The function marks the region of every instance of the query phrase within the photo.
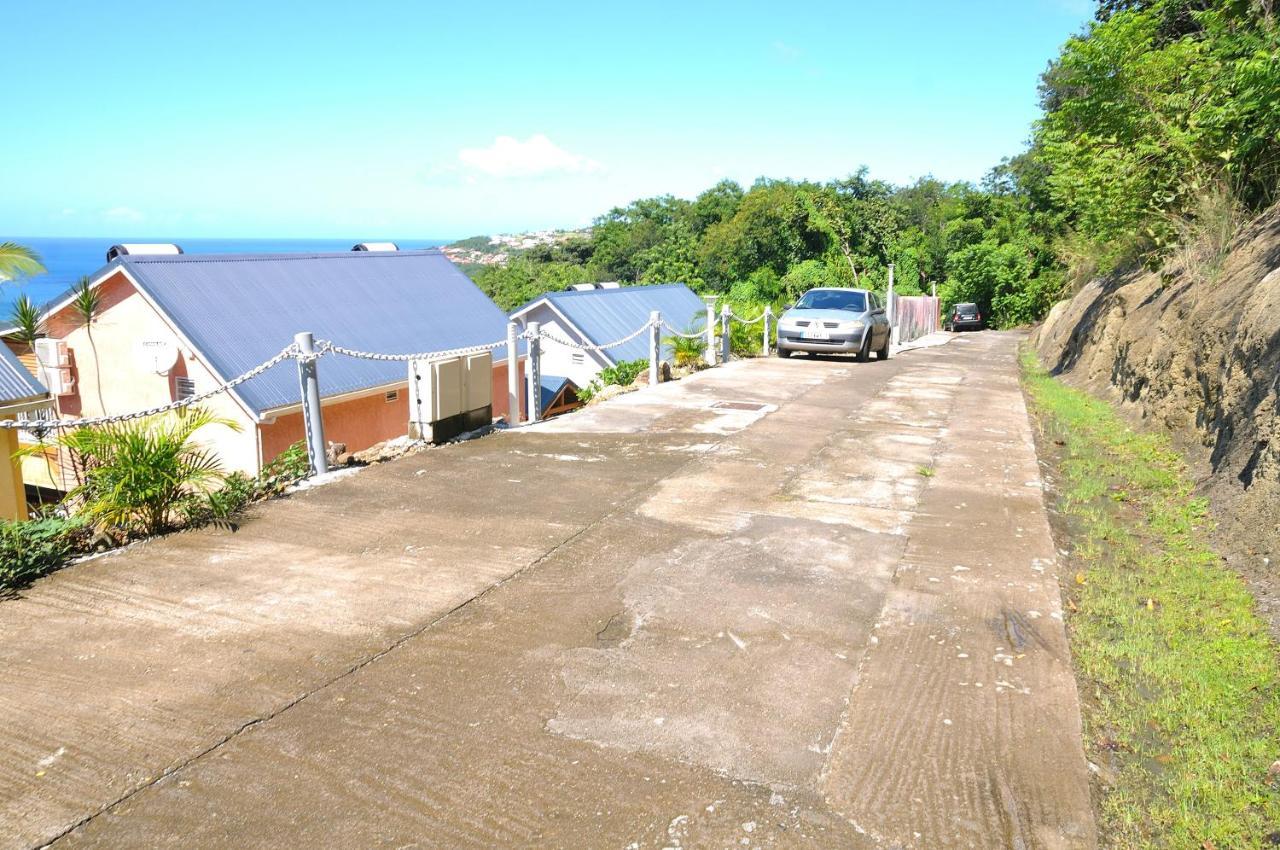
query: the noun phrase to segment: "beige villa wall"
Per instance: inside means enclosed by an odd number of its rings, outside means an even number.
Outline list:
[[[221,383],[203,362],[183,344],[178,335],[120,272],[100,284],[101,312],[90,333],[69,308],[50,317],[46,325],[49,336],[65,341],[70,351],[76,385],[74,394],[58,398],[60,415],[85,417],[132,412],[168,403],[176,398],[174,376],[183,375],[191,378],[198,394]],[[215,414],[235,421],[242,429],[238,433],[224,426],[211,426],[200,433],[197,438],[218,454],[225,468],[255,475],[258,469],[257,433],[251,418],[238,402],[225,392],[203,403]],[[178,362],[166,376],[139,367],[135,352],[136,342],[141,339],[170,341],[179,351]],[[43,460],[28,460],[34,481],[49,478]]]

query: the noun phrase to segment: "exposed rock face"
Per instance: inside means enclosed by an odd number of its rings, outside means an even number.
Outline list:
[[[1219,273],[1209,281],[1180,269],[1171,275],[1143,272],[1093,281],[1070,300],[1056,305],[1033,339],[1043,364],[1067,381],[1115,401],[1125,414],[1151,428],[1167,429],[1191,463],[1202,493],[1210,498],[1219,528],[1219,546],[1232,564],[1250,579],[1274,628],[1280,631],[1280,207],[1276,207],[1246,228],[1235,241]]]

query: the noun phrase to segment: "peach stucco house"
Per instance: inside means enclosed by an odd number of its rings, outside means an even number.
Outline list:
[[[89,279],[101,299],[98,318],[88,328],[71,305],[69,295],[48,305],[45,326],[48,338],[37,352],[60,418],[87,417],[145,409],[209,390],[271,358],[303,331],[353,349],[390,353],[434,351],[505,340],[507,317],[438,250],[426,250],[257,255],[127,254],[116,257]],[[203,403],[215,412],[240,424],[240,432],[210,426],[199,437],[216,451],[227,469],[253,474],[303,436],[297,364],[290,358],[254,379]],[[355,451],[407,434],[409,421],[407,364],[329,356],[318,363],[326,438]],[[493,416],[507,413],[506,347],[493,352]],[[28,458],[28,482],[65,490],[69,481],[47,481],[49,464]]]

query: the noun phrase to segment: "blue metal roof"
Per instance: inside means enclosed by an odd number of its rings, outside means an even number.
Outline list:
[[[241,255],[223,254],[118,257],[95,277],[119,267],[125,269],[195,347],[200,355],[222,378],[231,379],[262,363],[290,344],[297,332],[306,331],[345,347],[381,353],[430,352],[505,340],[507,316],[437,249],[419,251]],[[328,397],[406,380],[406,363],[373,361],[330,355],[318,362],[321,393]],[[299,403],[300,393],[296,364],[289,359],[236,390],[257,413]],[[506,357],[505,345],[493,352],[495,359]]]
[[[47,389],[33,376],[4,343],[0,341],[0,405],[17,404],[37,400],[47,395]]]
[[[705,328],[705,303],[683,283],[591,290],[548,293],[542,297],[549,301],[559,310],[594,344],[608,343],[626,336],[648,321],[651,311],[659,310],[665,323],[686,333]],[[615,362],[649,358],[649,341],[644,334],[604,353]],[[670,358],[669,346],[663,345],[663,359]],[[661,335],[665,337],[669,334],[665,329]]]

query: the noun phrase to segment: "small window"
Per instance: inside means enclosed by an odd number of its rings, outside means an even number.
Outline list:
[[[195,396],[196,392],[194,382],[190,377],[184,376],[175,376],[175,390],[176,400],[182,400],[189,399]]]
[[[42,421],[51,421],[56,418],[54,408],[50,406],[21,411],[17,413],[17,421],[21,422]]]
[[[399,400],[400,394],[398,390],[393,391],[385,392],[385,403],[391,403],[395,402]]]
[[[575,365],[583,365],[585,362],[585,354],[581,351],[576,351],[571,354],[571,362]]]

